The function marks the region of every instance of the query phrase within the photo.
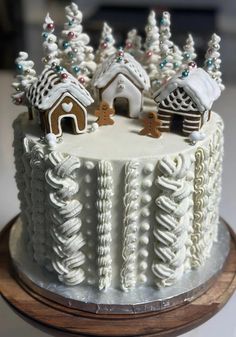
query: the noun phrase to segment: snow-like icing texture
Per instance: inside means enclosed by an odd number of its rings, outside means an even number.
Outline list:
[[[76,98],[80,102],[86,107],[91,104],[93,100],[91,96],[87,90],[70,74],[65,71],[67,73],[68,77],[66,81],[62,81],[59,73],[50,68],[46,68],[39,77],[37,81],[30,87],[27,93],[27,97],[30,103],[36,108],[41,110],[45,110],[50,108],[63,93],[68,92]]]
[[[149,15],[147,24],[145,27],[146,37],[144,45],[144,49],[145,53],[144,54],[143,61],[144,65],[147,65],[151,63],[157,64],[159,62],[160,58],[160,50],[159,33],[159,29],[157,25],[156,16],[155,12],[152,10]]]
[[[107,161],[100,161],[98,164],[98,199],[97,201],[98,219],[97,231],[98,235],[98,262],[99,284],[99,290],[105,290],[111,285],[112,273],[111,243],[112,242],[111,229],[112,229],[111,216],[112,201],[111,199],[113,195],[113,184],[112,171],[113,171],[111,163]]]
[[[47,184],[47,188],[49,192],[48,198],[49,205],[48,210],[51,220],[51,224],[49,229],[52,242],[51,262],[54,270],[57,274],[60,281],[67,285],[75,285],[81,283],[85,278],[85,273],[83,267],[85,263],[85,256],[82,251],[85,241],[81,232],[82,223],[80,217],[82,206],[81,202],[77,199],[77,195],[79,188],[78,178],[76,174],[80,166],[80,162],[78,158],[68,155],[64,155],[54,151],[49,154],[48,159],[49,168],[47,170],[45,175]]]
[[[120,73],[127,76],[137,85],[140,89],[149,90],[150,86],[150,81],[148,76],[146,72],[141,65],[141,64],[136,61],[133,56],[128,53],[124,53],[121,61],[117,62],[117,55],[112,55],[105,60],[97,69],[94,75],[92,82],[93,85],[98,88],[102,88],[106,86],[108,82],[114,78],[114,77]]]
[[[166,85],[156,92],[154,94],[154,98],[156,102],[160,103],[168,97],[170,93],[172,93],[175,89],[179,88],[183,88],[185,92],[189,95],[197,106],[200,113],[202,113],[211,109],[213,102],[219,97],[221,92],[219,86],[216,81],[214,81],[202,68],[198,68],[190,71],[188,76],[184,78],[176,76],[169,81]]]
[[[154,282],[158,288],[169,286],[173,284],[182,276],[185,267],[186,253],[186,246],[188,238],[188,227],[191,221],[192,199],[192,177],[191,173],[192,159],[181,154],[175,158],[165,157],[158,163],[161,174],[157,178],[156,183],[159,189],[159,195],[155,200],[157,208],[156,215],[156,225],[153,233],[155,238],[154,249],[156,257],[152,266],[152,270],[155,277]]]
[[[121,283],[123,290],[128,291],[135,287],[137,276],[136,266],[137,250],[138,212],[139,204],[138,200],[139,196],[139,187],[138,180],[139,172],[138,170],[139,166],[139,162],[128,162],[125,167],[125,190],[124,201],[123,199],[125,210],[123,224],[123,246],[122,253],[123,263],[121,271]]]
[[[194,42],[193,38],[191,34],[188,34],[188,39],[187,37],[186,42],[183,48],[184,49],[183,56],[183,65],[187,65],[190,62],[194,61],[196,59],[197,55],[195,52],[195,49]]]

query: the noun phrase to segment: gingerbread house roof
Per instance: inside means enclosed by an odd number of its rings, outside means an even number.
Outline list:
[[[135,60],[133,56],[128,53],[124,52],[122,57],[119,60],[117,54],[114,54],[109,57],[100,65],[98,67],[94,75],[92,82],[94,86],[98,88],[102,88],[106,86],[117,74],[121,73],[125,75],[133,81],[135,85],[141,89],[149,90],[150,86],[150,81],[148,76],[146,72],[140,63]]]
[[[201,68],[197,68],[190,71],[188,76],[183,78],[181,75],[178,75],[169,80],[166,84],[153,94],[154,100],[159,104],[169,96],[172,92],[178,88],[183,88],[187,95],[190,96],[193,101],[196,105],[199,112],[203,113],[203,112],[211,109],[213,102],[221,95],[221,91],[217,82],[213,79],[210,76],[206,71]]]
[[[27,93],[27,98],[30,103],[36,108],[40,110],[46,110],[52,107],[55,102],[66,92],[68,92],[74,97],[82,104],[86,107],[92,103],[93,99],[89,93],[80,82],[76,79],[69,73],[64,70],[63,69],[63,73],[66,73],[68,77],[64,80],[61,79],[60,74],[51,68],[45,68],[39,77],[38,80],[31,85]]]

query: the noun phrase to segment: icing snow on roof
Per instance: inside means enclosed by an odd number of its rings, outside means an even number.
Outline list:
[[[124,52],[124,56],[123,56],[121,61],[117,62],[117,54],[114,54],[109,57],[100,65],[98,67],[94,75],[92,82],[94,86],[98,88],[102,88],[106,86],[110,80],[112,80],[117,74],[121,73],[125,75],[133,81],[136,86],[140,88],[145,90],[149,90],[150,86],[150,81],[148,76],[146,72],[141,65],[141,64],[136,61],[133,56],[128,53]]]
[[[35,107],[41,110],[45,110],[50,108],[60,97],[60,96],[66,92],[68,92],[73,96],[80,102],[85,106],[89,105],[94,101],[89,93],[80,82],[76,79],[69,73],[64,70],[63,69],[63,73],[67,72],[66,73],[68,76],[66,80],[61,80],[60,74],[51,68],[45,68],[41,75],[39,77],[37,81],[32,84],[27,93],[27,98],[30,103]]]
[[[169,96],[169,94],[177,88],[183,88],[186,93],[190,96],[197,106],[200,112],[203,112],[211,109],[213,102],[221,95],[221,91],[217,82],[213,79],[210,76],[206,71],[201,68],[197,68],[190,71],[188,76],[183,78],[178,75],[169,80],[166,85],[161,87],[153,96],[155,101],[159,103]]]

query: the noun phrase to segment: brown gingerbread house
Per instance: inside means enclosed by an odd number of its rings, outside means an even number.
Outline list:
[[[87,128],[87,114],[86,107],[92,103],[93,99],[87,90],[70,74],[63,69],[59,72],[52,68],[45,68],[44,70],[37,80],[29,89],[27,93],[27,98],[32,106],[33,112],[35,117],[38,116],[41,125],[45,133],[54,133],[57,137],[62,135],[62,120],[65,118],[70,118],[72,122],[72,131],[76,134],[85,132]]]
[[[140,63],[135,60],[133,56],[120,50],[116,54],[112,55],[106,59],[103,63],[99,65],[94,75],[92,82],[93,85],[97,91],[96,92],[99,102],[103,101],[108,103],[110,107],[114,109],[116,113],[119,112],[119,108],[121,105],[124,114],[132,118],[139,118],[143,107],[143,92],[150,90],[150,81],[146,72]]]
[[[210,77],[208,73],[201,68],[193,69],[184,78],[182,75],[176,76],[170,80],[156,92],[155,92],[153,96],[158,105],[158,118],[163,122],[159,129],[163,132],[167,132],[171,131],[175,132],[179,132],[185,135],[188,135],[194,131],[198,131],[210,118],[210,113],[213,103],[220,95],[220,88],[216,81]]]

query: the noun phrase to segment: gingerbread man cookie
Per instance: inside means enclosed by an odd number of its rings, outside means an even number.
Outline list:
[[[149,112],[143,119],[143,124],[144,128],[141,130],[139,134],[142,135],[149,135],[155,138],[159,138],[161,136],[161,132],[157,128],[161,125],[161,121],[157,118],[157,116],[155,112]]]
[[[109,104],[107,102],[103,101],[102,101],[99,106],[99,107],[95,112],[95,116],[99,117],[98,118],[98,120],[96,121],[99,126],[106,125],[113,125],[115,120],[111,119],[111,115],[114,115],[115,112],[114,109],[110,108]]]

